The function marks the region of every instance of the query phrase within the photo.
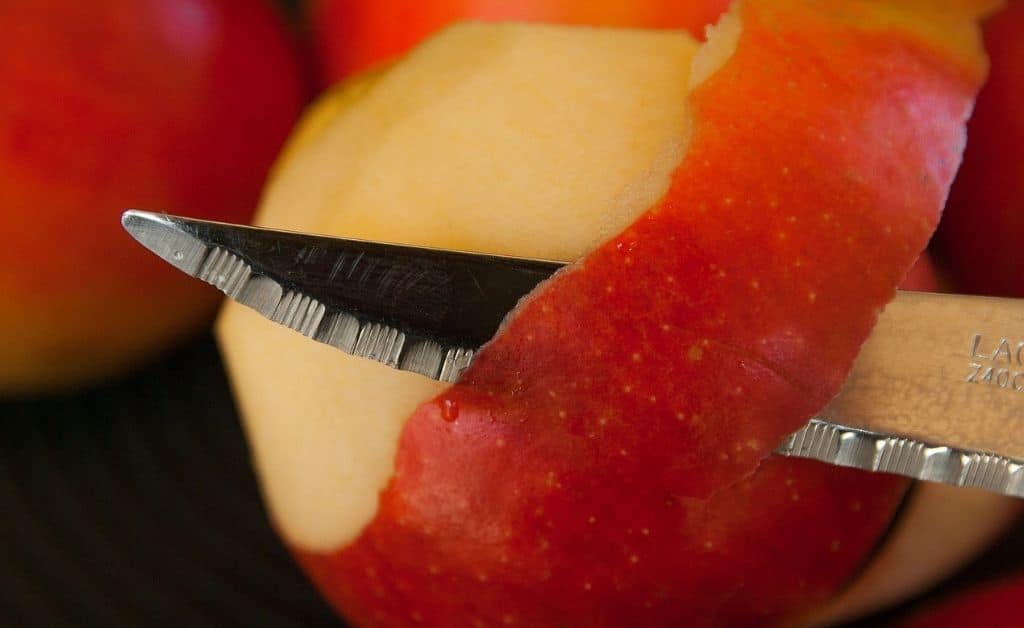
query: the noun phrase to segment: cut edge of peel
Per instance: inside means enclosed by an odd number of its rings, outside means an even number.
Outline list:
[[[673,174],[684,161],[693,134],[694,122],[690,106],[681,109],[687,120],[684,137],[668,141],[646,172],[617,196],[607,212],[608,220],[601,230],[606,238],[591,250],[596,250],[615,239],[621,232],[650,211],[655,211],[670,188]],[[696,89],[723,68],[736,51],[742,29],[742,22],[740,16],[742,1],[736,0],[716,23],[707,25],[705,41],[701,42],[690,64],[687,91],[684,100],[688,102]],[[507,323],[522,306],[542,291],[549,282],[550,277],[524,297],[516,307],[507,314],[495,337],[503,333]],[[617,229],[607,228],[616,217],[620,217],[632,207],[632,221]],[[370,517],[356,534],[350,536],[331,548],[335,550],[355,540],[374,519]],[[586,260],[586,256],[559,270],[556,274],[571,272]],[[728,486],[740,483],[756,473],[762,462],[769,457],[770,452],[753,470]],[[443,390],[439,395],[423,400],[424,405],[444,396]],[[645,203],[637,203],[636,197],[648,199]],[[705,500],[713,499],[714,494],[706,496]],[[387,490],[386,486],[381,489],[381,493]]]
[[[694,125],[690,108],[686,107],[682,112],[686,117],[685,134],[680,138],[670,139],[652,163],[650,168],[632,184],[628,185],[614,200],[605,218],[601,231],[606,237],[594,250],[615,239],[623,229],[612,226],[616,218],[631,212],[632,220],[623,227],[627,228],[649,211],[656,209],[670,188],[673,173],[684,160],[693,134]],[[715,23],[706,26],[706,34],[691,62],[686,99],[702,84],[724,66],[735,52],[742,29],[742,23],[739,15],[741,2],[737,0]],[[539,293],[550,280],[550,277],[524,297],[518,306],[507,314],[496,336],[502,333],[508,320],[533,296]],[[562,260],[568,264],[555,274],[569,272],[586,259],[586,255],[579,260]],[[647,198],[646,202],[636,202],[636,197]],[[637,206],[646,206],[638,214],[635,210]]]
[[[367,512],[361,497],[350,504],[351,522],[325,533],[325,525],[294,526],[295,516],[319,517],[313,510],[284,506],[279,511],[274,486],[281,483],[268,481],[266,468],[259,464],[261,447],[257,443],[268,436],[256,434],[264,430],[246,420],[245,428],[253,447],[263,491],[273,525],[293,549],[314,552],[332,552],[352,544],[376,518],[380,507],[379,497],[390,485],[396,469],[394,458],[381,484],[365,473],[357,482],[372,487],[376,496],[373,510]],[[695,85],[688,79],[695,57],[683,62],[686,74],[680,77],[680,115],[687,116],[683,131],[666,139],[661,149],[650,162],[649,166],[612,198],[604,213],[608,220],[599,227],[600,239],[592,248],[598,248],[649,211],[658,207],[668,190],[674,173],[685,157],[692,127],[686,102]],[[241,319],[254,320],[256,316],[231,303],[217,325],[219,345],[230,367],[232,388],[239,392],[239,381],[245,380],[245,363],[253,361],[239,348],[245,341],[239,325],[250,325]],[[318,141],[318,132],[325,132],[334,126],[334,120],[343,107],[336,103],[321,103],[310,108],[310,117],[300,125],[295,136],[289,141],[280,163],[285,163],[301,149]],[[340,94],[344,104],[372,97],[378,86],[388,80],[384,72],[371,72],[369,76],[336,87],[333,91]],[[736,44],[717,36],[710,42],[694,44],[693,56],[705,48],[722,46],[725,53],[705,55],[704,65],[713,58],[719,67],[725,64]],[[243,416],[261,404],[250,390],[248,395],[236,394]],[[287,166],[274,167],[271,188],[290,176]],[[310,493],[306,488],[294,483],[302,478],[293,470],[285,475],[292,491]],[[270,348],[286,340],[278,336],[291,333],[286,330],[267,330]],[[395,457],[399,449],[398,442],[405,425],[414,413],[403,414],[394,450]],[[429,403],[438,395],[435,389],[419,403]],[[359,359],[337,354],[337,362]],[[258,217],[261,222],[268,220],[267,212],[261,210]],[[738,20],[733,19],[733,29],[738,37]],[[347,501],[343,495],[336,498],[342,502]],[[714,72],[704,69],[708,76]]]
[[[656,209],[670,188],[672,175],[684,160],[693,134],[694,123],[691,108],[685,107],[682,114],[686,116],[685,133],[682,137],[669,140],[646,173],[618,195],[608,213],[600,232],[607,237],[595,249],[612,240],[648,211]],[[696,89],[725,65],[735,52],[742,29],[742,23],[739,15],[741,2],[737,0],[719,19],[717,23],[707,25],[705,39],[699,46],[691,62],[686,97],[687,101]],[[615,225],[616,219],[628,213],[632,214],[632,220],[624,225]],[[647,205],[639,214],[635,212],[636,207]],[[637,197],[648,199],[638,203]],[[543,287],[542,283],[534,293]],[[573,268],[570,266],[560,272]]]
[[[682,114],[687,117],[686,131],[683,137],[668,141],[662,150],[645,173],[621,192],[614,200],[606,215],[607,220],[600,230],[606,238],[592,249],[597,250],[649,211],[656,210],[670,187],[673,174],[685,158],[693,131],[692,110],[688,106],[682,108]],[[739,13],[741,2],[735,2],[717,23],[708,25],[706,40],[701,42],[690,64],[688,86],[685,98],[687,102],[694,90],[721,69],[735,53],[742,27]],[[504,318],[509,321],[519,309],[535,295],[543,291],[549,280],[541,283],[529,294]],[[370,517],[357,533],[345,539],[331,549],[342,547],[355,540],[374,519]],[[629,211],[632,215],[629,222],[616,228],[611,225]],[[558,272],[570,272],[586,259],[586,255]],[[505,326],[504,322],[495,335],[503,333]],[[423,403],[431,403],[436,397],[423,399]],[[646,200],[637,203],[638,197]],[[386,486],[381,488],[381,494],[386,490]]]
[[[649,211],[657,209],[671,185],[672,175],[684,159],[693,134],[693,118],[691,109],[687,106],[682,112],[686,121],[683,137],[669,139],[644,174],[628,185],[616,196],[602,220],[600,231],[605,237],[592,251],[615,239],[622,231]],[[707,25],[705,41],[701,42],[691,63],[686,98],[698,87],[722,67],[735,52],[742,26],[738,13],[739,2],[735,2],[730,10],[722,15],[718,23]],[[571,271],[586,259],[586,255],[578,260],[559,260],[567,263],[550,278],[538,284],[516,307],[506,315],[494,337],[503,333],[507,323],[519,309],[533,297],[543,291],[545,285],[556,275]],[[625,225],[618,225],[624,215],[629,215],[632,219]],[[638,206],[644,208],[637,213]]]
[[[689,93],[693,91],[721,69],[735,53],[742,30],[742,22],[740,16],[742,2],[735,2],[727,12],[723,14],[717,23],[707,26],[705,40],[698,50],[692,62],[689,86]]]

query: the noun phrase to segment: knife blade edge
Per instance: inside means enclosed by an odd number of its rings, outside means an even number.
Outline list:
[[[896,474],[915,479],[942,483],[965,488],[978,488],[1017,497],[1024,497],[1024,461],[988,452],[927,443],[914,438],[891,435],[836,424],[817,417],[788,437],[774,452],[780,455],[816,460],[825,463],[876,472]]]
[[[1024,439],[1002,441],[1003,421],[1013,418],[1018,401],[1009,397],[990,402],[987,395],[1011,392],[979,387],[965,388],[958,374],[962,361],[987,359],[977,354],[981,333],[974,334],[973,345],[961,335],[971,325],[958,319],[977,319],[977,329],[990,333],[1024,318],[1024,301],[902,292],[886,311],[858,359],[842,391],[817,417],[785,439],[775,453],[850,467],[1024,497],[1024,461],[1013,456],[1024,446]],[[177,268],[218,288],[231,298],[260,312],[264,317],[345,352],[449,383],[456,382],[475,356],[476,348],[448,343],[330,305],[267,274],[243,254],[220,244],[207,242],[183,225],[213,225],[267,236],[286,233],[129,210],[123,217],[124,227],[145,246]],[[989,408],[993,416],[984,421],[975,417],[978,427],[973,434],[945,416],[941,429],[924,431],[904,414],[918,421],[937,412],[952,412],[943,404],[954,404],[961,412]],[[904,342],[915,335],[918,348],[924,344],[916,316],[931,311],[937,340],[921,360],[895,355],[885,343]],[[534,264],[523,286],[560,267],[559,263],[498,257],[504,263]],[[485,256],[423,248],[431,254],[470,258]],[[888,398],[893,407],[879,410],[876,405]],[[1024,339],[1017,357],[1024,362]],[[482,296],[487,291],[472,277]],[[362,241],[331,239],[343,244]],[[994,442],[1000,451],[988,449]],[[1003,356],[995,352],[990,361]],[[395,247],[406,251],[417,247]]]
[[[445,346],[433,339],[331,307],[297,289],[291,289],[246,261],[243,255],[205,241],[181,226],[193,222],[204,222],[130,209],[123,217],[122,224],[137,240],[167,262],[189,275],[213,286],[235,301],[256,311],[269,320],[289,328],[313,340],[333,347],[351,355],[380,362],[391,367],[416,373],[437,380],[452,383],[456,381],[472,360],[476,349],[459,346]]]

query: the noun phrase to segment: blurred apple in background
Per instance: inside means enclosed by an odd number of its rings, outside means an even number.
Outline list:
[[[0,261],[0,394],[27,394],[79,386],[119,373],[199,329],[209,320],[218,301],[215,292],[172,269],[142,249],[120,230],[118,215],[128,206],[237,222],[249,221],[270,164],[298,115],[307,95],[303,70],[293,41],[276,8],[261,0],[47,0],[4,0],[0,5],[0,216],[4,230]]]
[[[467,19],[525,21],[579,25],[657,28],[681,28],[702,39],[705,25],[714,23],[729,4],[729,0],[634,0],[630,2],[619,0],[428,0],[413,2],[402,0],[308,0],[323,82],[328,85],[352,73],[397,56],[437,30],[455,21]]]
[[[990,76],[977,101],[975,111],[968,128],[968,141],[962,166],[952,189],[938,236],[939,248],[946,259],[958,289],[981,294],[1024,297],[1024,187],[1024,2],[1016,0],[988,21],[985,30],[985,42],[991,61]]]

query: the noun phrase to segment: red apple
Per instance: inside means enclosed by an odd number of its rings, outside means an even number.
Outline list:
[[[928,610],[900,625],[906,628],[962,628],[966,626],[984,626],[988,628],[1019,628],[1024,622],[1021,618],[1021,603],[1024,598],[1024,578],[1019,576],[1002,582],[992,583],[938,604]]]
[[[310,114],[266,194],[261,224],[409,243],[578,261],[524,301],[458,385],[450,388],[316,345],[237,306],[226,309],[217,329],[275,524],[327,598],[355,623],[371,625],[743,625],[797,621],[850,582],[886,529],[908,483],[898,478],[770,456],[774,446],[833,397],[878,314],[929,240],[959,158],[967,114],[985,70],[975,18],[988,3],[867,3],[748,0],[718,25],[703,48],[681,33],[547,27],[466,25],[449,29],[388,69],[344,85]]]
[[[713,23],[729,4],[729,0],[598,0],[430,0],[414,2],[395,0],[309,0],[312,22],[324,84],[329,84],[353,73],[402,54],[424,38],[447,25],[460,20],[506,20],[601,26],[623,26],[653,28],[682,28],[700,38],[706,25]]]
[[[293,42],[275,10],[260,0],[107,0],[89,3],[76,0],[6,0],[0,4],[0,217],[5,230],[0,252],[0,393],[30,393],[81,385],[122,371],[191,334],[210,319],[217,302],[214,293],[149,256],[119,228],[119,215],[127,207],[141,207],[240,223],[250,218],[270,164],[303,105],[306,90]]]
[[[911,290],[930,292],[936,292],[940,291],[940,287],[937,270],[933,261],[930,255],[926,253],[921,255],[910,270],[904,279],[901,288]]]
[[[985,26],[985,43],[991,59],[990,77],[978,98],[974,114],[968,126],[968,141],[962,165],[952,189],[938,236],[941,250],[948,260],[953,277],[961,289],[981,294],[1024,297],[1024,249],[1020,245],[1024,232],[1024,88],[1024,2],[1016,0],[990,19]]]

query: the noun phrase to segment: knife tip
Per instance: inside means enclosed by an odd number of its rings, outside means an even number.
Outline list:
[[[121,220],[122,227],[139,243],[168,263],[182,271],[194,276],[208,248],[202,241],[186,231],[170,215],[137,209],[127,209],[122,213]]]
[[[152,231],[156,223],[160,222],[157,217],[158,215],[152,212],[136,209],[126,209],[121,216],[121,224],[123,229],[142,244],[146,245],[145,239],[146,235]]]

